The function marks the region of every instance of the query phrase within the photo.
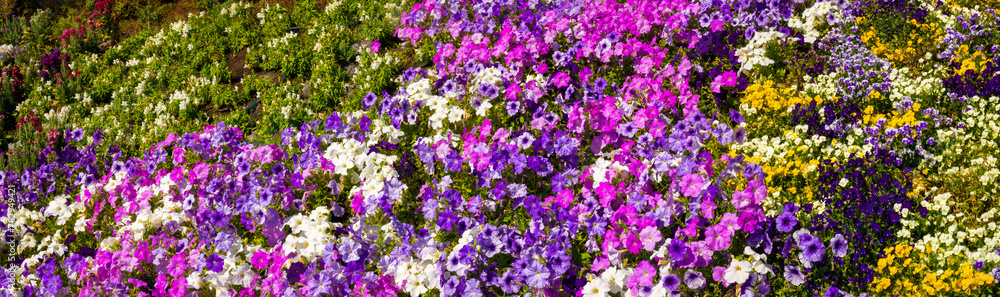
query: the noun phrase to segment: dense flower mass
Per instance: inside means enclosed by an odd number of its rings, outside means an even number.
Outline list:
[[[372,6],[356,1],[333,1],[321,8],[313,0],[288,8],[232,1],[164,28],[133,36],[99,56],[80,46],[41,52],[36,64],[3,72],[3,98],[23,120],[9,149],[29,156],[7,157],[0,177],[2,221],[9,274],[0,274],[2,296],[399,296],[798,296],[989,295],[999,293],[1000,245],[996,205],[999,79],[996,13],[993,9],[943,1],[525,0],[423,0]],[[230,67],[212,57],[243,51],[248,69],[267,70],[232,86]],[[121,120],[74,119],[82,107],[90,115],[128,115]],[[167,73],[173,60],[197,65],[174,78]],[[114,1],[98,1],[97,19],[115,15]],[[203,111],[207,108],[236,107],[224,122]],[[103,74],[137,79],[115,87]],[[46,106],[49,96],[67,96],[70,104]],[[225,49],[213,48],[197,34],[217,37]],[[343,43],[337,36],[367,37]]]

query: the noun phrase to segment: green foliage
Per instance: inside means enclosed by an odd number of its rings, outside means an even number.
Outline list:
[[[38,154],[45,146],[43,134],[30,125],[21,124],[17,127],[12,142],[5,143],[6,147],[5,153],[0,158],[3,171],[9,171],[20,172],[37,164]]]

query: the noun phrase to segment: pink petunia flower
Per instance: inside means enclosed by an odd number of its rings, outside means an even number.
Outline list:
[[[183,147],[179,146],[175,146],[172,151],[173,155],[172,160],[173,158],[174,165],[178,165],[184,163],[185,159],[184,155],[185,151]]]
[[[637,267],[633,275],[628,277],[627,281],[626,286],[632,289],[639,287],[647,287],[653,285],[653,280],[656,276],[657,272],[656,267],[655,267],[647,261],[641,261]]]
[[[643,248],[647,251],[653,251],[657,243],[662,239],[662,235],[660,231],[654,226],[648,226],[641,230],[639,234],[639,238],[642,244]]]
[[[714,267],[713,269],[713,273],[712,275],[714,280],[718,282],[722,282],[725,287],[728,287],[729,283],[725,281],[724,277],[726,268],[722,267]]]
[[[603,254],[594,259],[594,260],[591,266],[591,270],[595,272],[597,272],[606,269],[611,266],[610,265],[609,259],[607,256]]]
[[[680,233],[685,236],[692,237],[694,237],[698,235],[698,229],[697,229],[700,218],[696,217],[694,217],[688,221],[686,227],[680,230]]]
[[[732,213],[724,213],[720,221],[719,225],[725,226],[726,228],[732,232],[740,230],[740,229],[737,223],[738,218],[736,214]]]
[[[720,224],[709,228],[706,231],[706,239],[709,248],[715,251],[719,251],[723,250],[728,249],[731,243],[731,238],[732,232],[725,226]]]
[[[688,174],[683,177],[681,181],[681,193],[689,197],[694,197],[699,194],[700,194],[704,185],[704,179],[698,174]]]

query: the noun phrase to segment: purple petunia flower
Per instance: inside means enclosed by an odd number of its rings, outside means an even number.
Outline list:
[[[785,266],[784,277],[785,279],[795,286],[799,286],[805,282],[805,276],[802,271],[800,267],[796,266],[787,265]]]
[[[669,274],[663,278],[663,283],[664,287],[671,291],[676,290],[680,283],[680,282],[679,278],[675,275],[673,274]]]
[[[701,272],[693,270],[686,270],[684,277],[684,282],[687,287],[693,289],[700,289],[705,283],[705,279]]]
[[[775,219],[775,223],[776,229],[780,232],[788,232],[794,229],[797,224],[797,220],[796,216],[792,213],[786,211],[780,215]]]
[[[530,261],[532,262],[523,269],[523,274],[526,279],[526,284],[532,287],[537,288],[541,288],[545,287],[548,283],[548,279],[550,275],[549,269],[537,261]]]
[[[516,143],[516,144],[519,148],[524,149],[530,148],[535,139],[530,133],[531,132],[524,132],[519,136],[515,139]]]
[[[833,286],[831,286],[824,292],[823,297],[852,297],[854,296],[850,294],[841,290],[840,289]]]
[[[668,253],[673,261],[679,261],[683,259],[687,253],[687,248],[685,244],[680,240],[675,239],[671,241],[668,247]]]
[[[499,93],[499,87],[496,86],[492,84],[485,84],[480,87],[480,95],[481,93],[484,97],[491,98],[495,98]]]
[[[842,234],[837,234],[831,239],[830,244],[831,250],[835,256],[839,258],[843,257],[847,254],[848,246],[848,241],[844,238]]]
[[[363,110],[367,111],[368,110],[376,103],[377,97],[374,93],[370,92],[363,97],[362,102],[362,106]]]
[[[800,246],[802,252],[799,257],[802,262],[818,262],[822,260],[824,252],[824,246],[821,240],[818,238],[810,236],[804,236]]]
[[[630,122],[625,122],[623,123],[618,125],[616,129],[619,135],[625,136],[630,138],[633,137],[638,130],[634,123]]]
[[[521,106],[520,102],[518,101],[510,101],[505,105],[506,109],[509,116],[512,116],[520,112]]]
[[[209,256],[206,260],[206,269],[214,272],[218,273],[222,272],[223,266],[223,259],[219,256],[218,255],[213,253],[213,254]]]

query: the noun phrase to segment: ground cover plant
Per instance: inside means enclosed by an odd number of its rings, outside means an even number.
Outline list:
[[[1000,98],[998,4],[943,1],[683,0],[428,0],[374,3],[367,1],[300,1],[293,4],[205,1],[185,18],[118,38],[114,2],[97,1],[84,26],[58,31],[68,18],[49,10],[7,19],[20,34],[4,35],[0,50],[5,146],[0,182],[0,221],[7,237],[0,262],[11,273],[0,275],[4,296],[324,296],[988,296],[1000,293],[1000,239],[997,227],[997,105]]]

